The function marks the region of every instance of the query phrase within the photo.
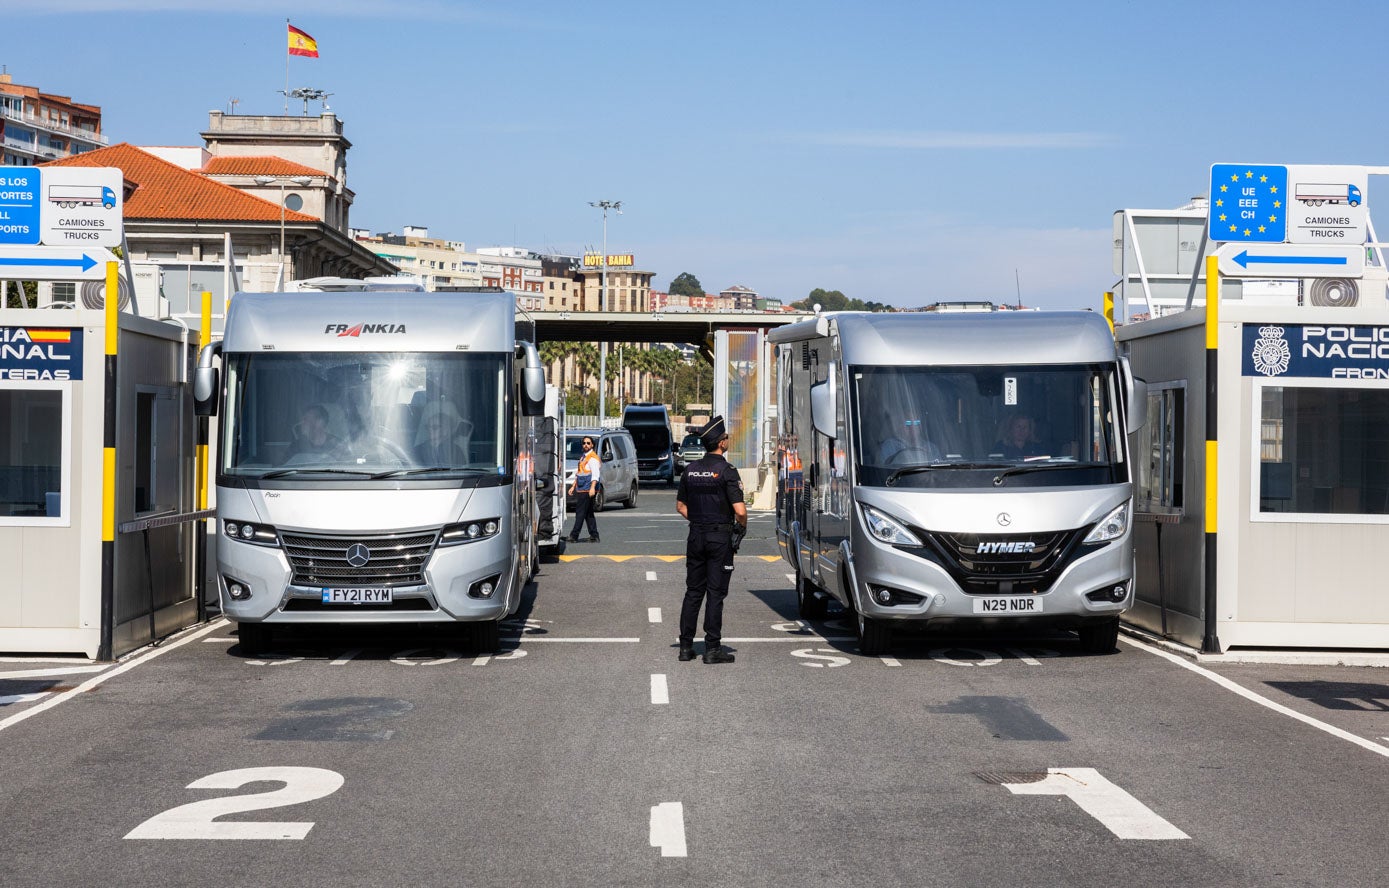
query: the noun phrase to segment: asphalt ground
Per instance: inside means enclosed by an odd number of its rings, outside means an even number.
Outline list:
[[[737,559],[723,630],[736,664],[677,663],[675,626],[683,589],[682,528],[660,518],[674,512],[672,499],[644,494],[637,510],[600,514],[601,544],[581,544],[541,570],[496,657],[470,650],[455,631],[421,628],[284,631],[268,655],[243,656],[232,625],[220,620],[114,665],[52,675],[75,664],[0,661],[0,697],[27,697],[0,706],[0,885],[488,885],[624,886],[1057,885],[1382,886],[1389,736],[1389,672],[1367,667],[1225,666],[1197,672],[1127,640],[1111,655],[1085,655],[1069,633],[904,637],[887,657],[862,657],[845,622],[798,622],[786,564],[772,557],[771,525]]]

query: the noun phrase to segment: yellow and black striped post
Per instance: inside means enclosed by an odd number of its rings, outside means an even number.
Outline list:
[[[208,447],[209,419],[199,416],[196,425],[196,509],[201,512],[207,509],[208,495]],[[207,532],[206,519],[199,519],[196,524],[198,535],[196,566],[197,573],[194,586],[197,597],[197,616],[200,623],[207,619],[207,605],[205,585],[207,574]],[[211,307],[212,293],[204,290],[201,295],[201,323],[199,333],[198,358],[211,341]]]
[[[1103,294],[1103,312],[1112,334],[1115,332],[1115,321],[1114,312],[1115,306],[1114,293],[1108,291]]]
[[[1205,522],[1204,579],[1204,635],[1202,645],[1202,653],[1219,653],[1221,649],[1217,635],[1217,545],[1218,465],[1217,432],[1218,410],[1218,368],[1217,355],[1220,288],[1217,256],[1208,256],[1206,260],[1206,314],[1205,319],[1206,351],[1205,422],[1206,439],[1205,452],[1205,497],[1204,518]]]
[[[102,504],[102,551],[99,661],[112,659],[114,623],[115,513],[116,438],[117,420],[117,355],[119,332],[118,262],[106,262],[104,308],[105,318]]]

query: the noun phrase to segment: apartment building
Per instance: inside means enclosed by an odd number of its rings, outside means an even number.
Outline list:
[[[500,286],[496,284],[486,284],[482,272],[482,257],[468,252],[464,242],[430,238],[427,226],[404,226],[400,235],[388,232],[373,235],[361,230],[352,230],[353,239],[382,258],[397,266],[404,272],[412,275],[429,290],[450,287]]]
[[[43,92],[40,88],[15,83],[9,73],[0,73],[0,143],[3,147],[3,166],[30,166],[106,147],[110,143],[101,131],[101,106],[75,102],[70,97]]]

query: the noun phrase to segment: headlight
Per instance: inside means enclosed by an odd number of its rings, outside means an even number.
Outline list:
[[[275,546],[278,542],[277,534],[273,527],[234,520],[223,520],[223,532],[230,539],[260,545]]]
[[[1126,502],[1115,509],[1096,525],[1083,541],[1084,544],[1095,544],[1111,541],[1120,537],[1126,533],[1128,525],[1128,503]]]
[[[863,510],[870,533],[879,541],[890,545],[921,546],[922,542],[910,531],[903,525],[886,514],[870,506],[863,506]]]
[[[662,453],[657,459],[664,460],[671,458],[671,453],[668,451]]]
[[[438,545],[443,546],[462,544],[492,537],[498,533],[500,528],[500,518],[487,518],[444,526],[441,533]]]

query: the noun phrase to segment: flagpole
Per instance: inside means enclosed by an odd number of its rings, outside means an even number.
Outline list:
[[[283,114],[287,117],[288,109],[289,81],[289,55],[288,34],[290,26],[290,20],[286,17],[286,30],[285,45],[286,53],[285,57],[286,61],[285,69],[284,110]]]

